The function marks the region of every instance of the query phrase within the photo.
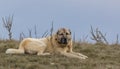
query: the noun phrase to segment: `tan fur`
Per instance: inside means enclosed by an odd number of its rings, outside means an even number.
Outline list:
[[[71,38],[71,34],[69,30],[64,28],[62,28],[58,30],[57,33],[54,34],[54,35],[44,38],[39,39],[31,38],[26,38],[23,40],[22,40],[18,49],[8,49],[6,50],[6,54],[23,54],[27,53],[30,54],[45,55],[50,55],[52,53],[58,53],[65,56],[72,58],[76,58],[83,59],[89,58],[88,57],[79,53],[73,52],[72,49],[72,39],[69,38]],[[62,41],[60,39],[62,38],[65,37],[67,42],[66,44],[61,44],[58,42]]]

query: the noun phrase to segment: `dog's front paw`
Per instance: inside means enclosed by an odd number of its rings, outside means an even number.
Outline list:
[[[88,57],[80,53],[76,53],[78,54],[78,57],[79,55],[81,59],[87,59]]]
[[[87,59],[88,57],[84,55],[83,57],[82,55],[83,59]]]

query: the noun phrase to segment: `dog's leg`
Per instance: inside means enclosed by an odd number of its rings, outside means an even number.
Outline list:
[[[44,53],[38,52],[37,55],[42,55],[42,56],[46,55],[50,55],[50,53]]]
[[[87,59],[81,56],[76,55],[72,53],[69,53],[61,52],[61,54],[67,57],[74,58],[83,59]]]
[[[78,56],[84,59],[88,58],[88,57],[80,53],[74,52],[70,52],[70,53]]]

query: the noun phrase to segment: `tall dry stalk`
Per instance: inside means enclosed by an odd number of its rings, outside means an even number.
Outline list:
[[[20,33],[19,41],[23,40],[25,38],[25,34],[23,33],[24,32]]]
[[[75,33],[74,31],[73,38],[73,46],[75,46]]]
[[[34,29],[35,38],[37,38],[37,28],[35,24]]]
[[[88,35],[83,35],[81,39],[80,38],[80,43],[88,43],[87,39],[88,37]]]
[[[119,43],[119,35],[117,33],[116,39],[116,43],[114,44],[118,45]]]
[[[109,44],[106,38],[106,33],[104,36],[103,34],[100,30],[99,31],[97,27],[95,31],[94,32],[92,25],[91,27],[91,35],[92,35],[91,39],[95,41],[97,42],[95,43],[100,43]]]
[[[52,37],[53,33],[53,28],[54,30],[53,26],[53,22],[52,20],[52,25],[50,30],[51,34],[50,34]]]
[[[11,32],[13,21],[13,16],[14,15],[10,16],[6,18],[7,17],[2,17],[3,25],[6,29],[8,32],[9,40],[13,39],[12,38],[12,30]]]
[[[30,39],[32,36],[32,30],[30,29],[28,29]]]
[[[44,32],[42,36],[42,37],[46,37],[48,34],[48,30]]]

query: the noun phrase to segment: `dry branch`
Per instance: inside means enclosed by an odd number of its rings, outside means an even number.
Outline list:
[[[116,43],[114,44],[118,45],[119,43],[119,35],[117,33],[116,39]]]
[[[35,38],[37,38],[37,29],[35,24],[34,30]]]
[[[6,17],[4,18],[3,16],[2,19],[4,28],[5,27],[8,32],[9,40],[13,39],[12,38],[12,30],[11,32],[13,21],[13,15],[8,17],[6,19]]]
[[[48,29],[47,31],[43,33],[42,37],[46,37],[48,34]]]
[[[95,31],[94,32],[92,25],[91,27],[91,35],[92,35],[91,39],[95,41],[97,42],[95,43],[100,43],[109,44],[105,36],[107,35],[105,34],[104,36],[103,34],[100,30],[99,31],[97,27]]]
[[[30,39],[32,36],[32,30],[30,29],[28,29]]]
[[[73,38],[73,46],[75,46],[75,33],[74,31]]]
[[[23,32],[21,33],[20,34],[19,41],[20,39],[20,41],[24,39],[25,38],[25,34]]]

